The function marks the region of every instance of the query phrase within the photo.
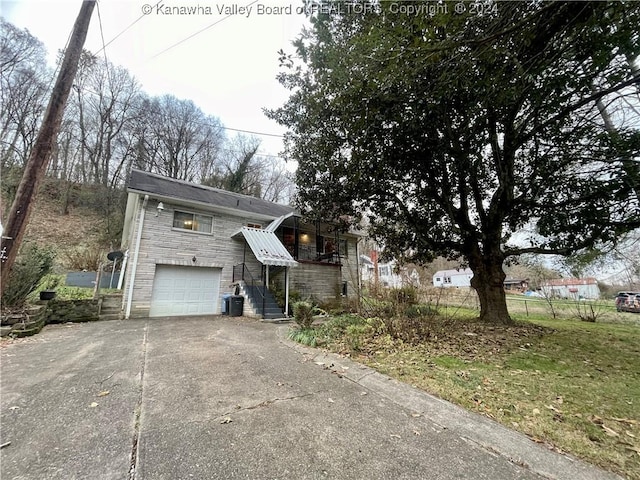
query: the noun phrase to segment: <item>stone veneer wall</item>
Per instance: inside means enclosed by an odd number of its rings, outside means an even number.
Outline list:
[[[34,335],[40,332],[45,325],[70,322],[79,323],[99,320],[99,312],[101,299],[95,300],[91,299],[75,300],[58,300],[54,299],[28,308],[24,312],[16,313],[4,313],[0,318],[0,336],[24,337]]]
[[[87,299],[83,300],[58,300],[54,299],[48,302],[46,314],[46,324],[52,324],[70,322],[86,322],[99,320],[99,310],[100,300]]]

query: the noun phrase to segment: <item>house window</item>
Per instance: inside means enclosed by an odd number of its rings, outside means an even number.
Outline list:
[[[212,233],[213,220],[212,216],[190,213],[175,210],[174,215],[173,228],[188,230],[205,233]]]
[[[262,229],[262,225],[261,224],[253,223],[247,223],[246,226],[250,228],[258,229]]]
[[[388,266],[379,266],[379,275],[382,276],[390,276],[391,274],[391,270],[390,266],[386,265]]]
[[[436,277],[436,282],[441,282],[441,278],[440,277]]]

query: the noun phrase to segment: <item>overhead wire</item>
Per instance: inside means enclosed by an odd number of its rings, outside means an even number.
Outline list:
[[[148,60],[152,60],[187,41],[196,36],[229,18],[233,16],[233,14],[228,14],[228,15],[199,30],[185,38],[176,43],[171,45],[153,56]],[[254,0],[245,6],[246,9],[260,0]]]
[[[132,27],[140,21],[140,20],[149,15],[142,14],[135,20],[121,31],[114,37],[108,42],[105,45],[103,41],[103,49],[104,49],[116,40],[122,35],[125,33]],[[162,4],[162,0],[160,0],[155,4],[153,8],[157,7],[161,2]],[[99,51],[95,54],[99,54],[102,50]]]
[[[105,64],[107,71],[108,81],[111,80],[109,73],[109,62],[106,53],[106,47],[112,43],[147,15],[144,14],[140,16],[116,35],[109,42],[105,43],[104,38],[104,33],[102,21],[100,13],[99,2],[96,2],[98,16],[102,43],[102,48],[96,52],[96,55],[104,51]],[[172,49],[227,19],[233,15],[230,14],[222,18],[176,43],[168,47],[149,59],[151,60]],[[280,138],[284,138],[284,135],[229,127],[221,126],[218,127],[225,130],[267,137]],[[100,96],[101,94],[83,87],[84,90],[95,95]],[[205,126],[213,126],[205,122],[193,122]],[[256,3],[259,0],[254,0],[244,7],[248,7]],[[262,156],[267,156],[277,158],[283,158],[278,156],[265,154]],[[161,4],[162,0],[155,4],[154,8]],[[123,103],[116,99],[114,103]]]

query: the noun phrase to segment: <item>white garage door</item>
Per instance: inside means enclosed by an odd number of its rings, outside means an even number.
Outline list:
[[[154,279],[150,313],[150,317],[213,314],[218,313],[218,301],[221,271],[219,268],[187,267],[161,265],[157,265]]]

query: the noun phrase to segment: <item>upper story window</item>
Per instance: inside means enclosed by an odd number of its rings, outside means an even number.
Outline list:
[[[174,213],[173,227],[185,230],[189,230],[197,232],[208,233],[212,233],[213,221],[213,217],[211,216],[178,211],[176,210]]]
[[[380,266],[378,267],[380,276],[390,276],[391,274],[391,270],[390,266],[386,265],[387,266]]]

